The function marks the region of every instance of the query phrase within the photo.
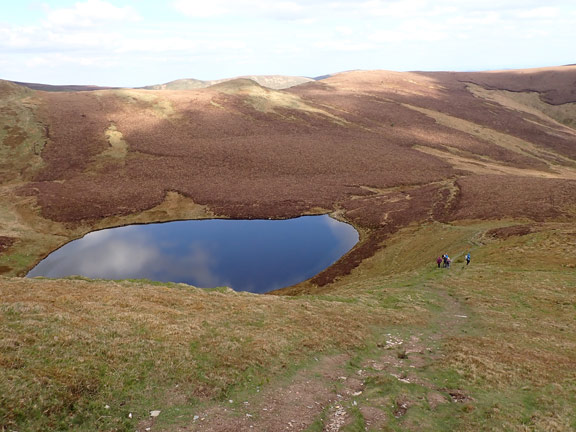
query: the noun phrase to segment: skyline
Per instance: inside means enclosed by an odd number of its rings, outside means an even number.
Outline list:
[[[356,69],[480,71],[554,66],[575,63],[571,45],[576,38],[576,3],[564,0],[547,2],[545,7],[537,0],[374,0],[355,2],[348,0],[296,0],[273,2],[258,0],[212,0],[209,4],[195,0],[176,0],[161,2],[146,0],[64,0],[41,2],[25,1],[3,5],[0,21],[0,79],[58,85],[68,84],[131,87],[156,84],[184,78],[208,80],[247,75],[287,75],[312,77]]]

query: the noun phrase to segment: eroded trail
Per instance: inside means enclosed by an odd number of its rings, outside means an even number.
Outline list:
[[[358,353],[336,354],[314,359],[312,364],[289,377],[270,383],[249,394],[245,394],[199,410],[190,423],[175,429],[181,431],[225,432],[230,431],[315,431],[336,432],[349,430],[358,431],[375,431],[400,421],[409,410],[425,408],[434,410],[442,404],[461,403],[472,401],[461,389],[449,387],[430,376],[429,370],[445,359],[440,349],[443,339],[462,332],[467,323],[468,316],[465,307],[447,293],[434,291],[434,287],[424,283],[422,289],[434,296],[441,307],[433,314],[431,324],[424,329],[401,330],[391,329],[377,336],[375,346]],[[152,424],[142,425],[141,430],[155,430]],[[407,431],[416,425],[405,425]]]

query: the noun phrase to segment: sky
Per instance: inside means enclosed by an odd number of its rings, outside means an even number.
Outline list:
[[[48,1],[20,0],[2,2],[0,9],[0,79],[60,85],[77,84],[130,87],[157,84],[183,78],[210,80],[246,75],[287,75],[312,77],[356,69],[475,71],[553,66],[576,63],[576,0],[194,0],[56,0]]]

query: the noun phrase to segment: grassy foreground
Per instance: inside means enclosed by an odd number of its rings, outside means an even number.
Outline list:
[[[576,229],[570,224],[476,223],[452,225],[433,224],[405,229],[388,241],[386,248],[360,266],[352,274],[319,292],[292,297],[243,294],[224,289],[203,290],[181,285],[156,284],[142,281],[36,280],[0,278],[0,431],[72,430],[85,431],[184,430],[200,430],[196,415],[239,398],[255,404],[261,392],[273,391],[282,396],[284,386],[321,357],[346,354],[344,369],[361,381],[361,392],[340,402],[346,420],[335,430],[452,430],[567,431],[576,429]],[[329,427],[334,404],[322,407],[306,430],[321,431]],[[435,269],[434,257],[447,251],[455,260],[451,269]],[[473,263],[466,267],[462,256],[471,250]],[[161,415],[150,423],[151,410],[161,410]],[[333,380],[335,391],[342,385]]]

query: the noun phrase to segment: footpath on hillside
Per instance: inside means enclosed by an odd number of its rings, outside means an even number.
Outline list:
[[[405,327],[394,329],[382,329],[375,345],[361,352],[335,354],[314,358],[310,366],[299,370],[290,376],[275,380],[252,393],[240,394],[219,403],[207,405],[198,410],[189,424],[177,426],[176,431],[228,432],[267,431],[377,431],[386,426],[400,422],[410,409],[434,409],[443,404],[465,404],[473,401],[462,389],[436,384],[427,376],[427,370],[443,360],[443,354],[439,349],[444,338],[462,332],[467,322],[467,313],[459,302],[446,293],[440,292],[424,282],[421,289],[436,297],[442,308],[434,312],[430,325],[425,329],[420,328],[411,330]],[[154,418],[139,425],[138,431],[155,431]]]

